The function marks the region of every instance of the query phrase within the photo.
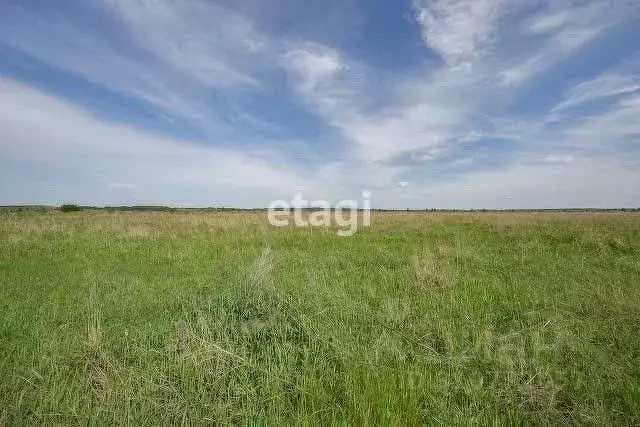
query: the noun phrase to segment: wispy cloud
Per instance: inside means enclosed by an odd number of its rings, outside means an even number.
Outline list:
[[[513,52],[518,61],[502,70],[501,77],[504,84],[509,85],[518,85],[564,60],[577,50],[583,47],[596,38],[608,29],[625,20],[637,12],[637,4],[625,0],[617,2],[595,0],[588,2],[543,2],[541,10],[531,18],[524,20],[521,25],[521,35],[515,34],[516,38],[526,47],[524,55]]]
[[[556,61],[563,60],[620,18],[619,13],[606,13],[603,19],[597,20],[602,4],[591,6],[537,11],[536,18],[520,18],[510,22],[516,37],[523,43],[532,38],[540,38],[528,56],[519,55],[522,64],[511,66],[510,43],[504,40],[506,28],[500,23],[508,17],[518,16],[527,4],[512,3],[507,6],[498,1],[465,2],[461,1],[440,1],[427,4],[415,3],[416,18],[422,29],[426,45],[440,54],[445,62],[439,67],[426,69],[395,82],[383,108],[368,108],[370,81],[376,81],[376,72],[326,46],[306,45],[293,51],[289,58],[289,67],[297,78],[299,91],[308,103],[330,124],[340,130],[345,138],[353,143],[355,159],[394,171],[388,178],[388,188],[402,176],[415,173],[408,164],[398,164],[406,154],[411,160],[426,164],[461,149],[469,149],[477,140],[510,140],[518,144],[521,159],[528,159],[548,173],[535,159],[542,159],[549,164],[568,164],[574,162],[575,137],[571,122],[566,125],[546,123],[543,118],[537,121],[510,116],[507,109],[516,95],[510,86],[530,79]],[[570,89],[554,112],[572,105],[598,99],[608,95],[617,96],[635,90],[630,77],[616,80],[607,74],[599,80]],[[610,124],[625,122],[630,107],[622,112],[605,114],[592,120],[609,123],[602,127],[613,140],[630,133],[622,130],[610,131]],[[562,154],[544,154],[552,142]],[[594,129],[592,135],[601,134]]]
[[[640,94],[637,93],[633,95],[619,100],[613,105],[602,113],[586,117],[567,129],[566,133],[567,137],[571,140],[574,146],[579,147],[588,148],[594,146],[612,146],[614,143],[625,140],[627,138],[640,136],[640,122],[638,119],[640,112]]]
[[[0,53],[9,49],[32,59],[31,82],[21,81],[20,69],[0,55],[0,161],[17,174],[44,164],[62,186],[76,178],[137,200],[208,203],[210,193],[229,202],[253,207],[272,197],[286,197],[302,187],[321,198],[352,197],[368,187],[381,205],[464,207],[543,207],[567,204],[630,204],[638,194],[637,186],[620,187],[624,181],[640,181],[637,148],[640,80],[637,62],[623,58],[635,54],[628,32],[638,35],[630,25],[640,14],[637,2],[597,0],[575,2],[480,0],[413,0],[403,12],[412,14],[403,30],[382,28],[421,58],[403,58],[406,67],[393,67],[402,53],[384,49],[367,38],[366,23],[375,8],[350,2],[344,16],[337,16],[347,3],[328,0],[326,26],[313,16],[303,16],[306,9],[287,0],[267,0],[259,5],[248,2],[145,0],[100,0],[84,4],[34,7],[19,1],[0,6]],[[110,113],[87,105],[85,96],[56,83],[46,67],[66,73],[68,81],[88,82],[118,96]],[[129,111],[152,111],[172,136],[117,110],[125,104]],[[603,55],[612,40],[620,40],[615,52]],[[330,151],[329,155],[306,155]]]
[[[421,26],[424,41],[433,49],[439,53],[448,64],[456,66],[467,65],[487,53],[490,48],[492,40],[498,28],[496,24],[505,3],[501,0],[479,0],[475,1],[457,0],[441,0],[431,1],[417,0],[413,2],[417,13],[417,19]]]
[[[303,97],[331,124],[340,130],[348,141],[355,143],[354,155],[363,161],[370,162],[388,161],[403,153],[423,151],[435,151],[451,137],[449,130],[461,122],[465,105],[456,103],[459,99],[455,93],[464,87],[453,88],[445,86],[455,79],[461,84],[466,76],[453,73],[439,74],[430,78],[411,81],[415,85],[411,90],[407,90],[406,84],[398,84],[391,93],[384,108],[370,109],[368,101],[369,91],[375,89],[370,81],[372,70],[356,62],[348,62],[335,50],[322,46],[305,47],[293,51],[289,56],[291,60],[289,66],[298,80],[298,89]],[[325,67],[307,67],[300,64],[321,64]]]
[[[179,2],[164,0],[111,0],[106,3],[107,8],[132,36],[140,49],[152,55],[159,63],[203,85],[213,87],[243,85],[258,85],[257,80],[251,75],[256,62],[247,59],[260,53],[265,47],[265,37],[254,29],[252,23],[243,16],[224,7],[208,2]]]
[[[554,154],[548,154],[548,155],[544,157],[544,161],[548,163],[571,163],[574,161],[574,157],[572,155]]]
[[[35,17],[32,10],[22,3],[11,3],[0,18],[0,41],[56,67],[69,71],[90,82],[101,85],[124,96],[140,100],[157,108],[169,117],[176,117],[210,130],[219,131],[227,126],[202,95],[207,88],[221,88],[257,86],[258,82],[251,74],[265,60],[261,57],[264,40],[241,15],[226,8],[203,2],[176,2],[165,0],[151,1],[145,0],[125,1],[109,0],[85,5],[85,14],[101,21],[101,26],[92,26],[72,15],[56,8],[43,7]]]
[[[564,100],[553,108],[552,112],[554,113],[571,108],[573,108],[605,98],[616,97],[640,91],[640,75],[636,73],[634,74],[620,74],[616,72],[606,72],[594,78],[581,83],[573,87],[568,91]]]
[[[214,204],[240,190],[245,189],[263,193],[250,206],[265,206],[272,197],[287,195],[292,188],[313,188],[310,182],[295,172],[295,166],[265,161],[263,153],[200,146],[187,141],[169,139],[121,125],[101,121],[70,104],[11,80],[0,79],[0,127],[2,131],[0,146],[4,157],[23,164],[37,164],[51,168],[96,183],[103,182],[114,188],[113,183],[126,183],[126,188],[160,194],[164,193],[165,201],[175,203],[182,193],[198,189],[212,195],[211,200],[202,195],[191,203]],[[51,177],[51,182],[56,183],[55,177]]]

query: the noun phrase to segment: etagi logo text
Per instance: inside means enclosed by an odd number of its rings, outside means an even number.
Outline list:
[[[358,219],[362,218],[362,227],[371,227],[371,205],[370,198],[372,194],[368,191],[362,191],[363,200],[360,208],[357,200],[341,200],[332,207],[331,203],[325,200],[317,200],[310,202],[304,199],[302,194],[298,193],[291,202],[283,200],[276,200],[270,203],[267,212],[269,224],[278,227],[284,227],[289,226],[292,212],[294,225],[298,227],[330,227],[333,221],[340,228],[337,232],[337,236],[346,237],[352,236],[358,230]],[[306,216],[303,210],[307,210]]]

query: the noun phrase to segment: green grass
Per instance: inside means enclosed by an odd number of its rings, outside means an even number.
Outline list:
[[[393,425],[495,423],[567,423],[624,425],[640,423],[640,215],[631,213],[510,214],[373,214],[373,226],[349,238],[336,237],[335,230],[268,227],[264,213],[114,213],[99,212],[1,212],[0,226],[0,424],[270,424],[389,424]]]

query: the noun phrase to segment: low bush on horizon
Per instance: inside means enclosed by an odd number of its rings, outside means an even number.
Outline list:
[[[74,204],[64,204],[60,206],[59,210],[62,212],[77,212],[82,210],[83,209],[79,206]]]
[[[339,238],[333,229],[268,226],[264,213],[138,212],[85,211],[78,213],[0,211],[0,355],[0,424],[122,424],[145,425],[172,424],[380,424],[384,425],[461,424],[577,424],[636,425],[640,419],[640,214],[630,213],[374,213],[371,228],[361,228],[353,237]]]

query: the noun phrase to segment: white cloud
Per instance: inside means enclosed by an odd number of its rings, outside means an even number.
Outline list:
[[[136,186],[130,183],[118,182],[109,182],[108,185],[110,188],[121,189],[134,189],[135,187]]]
[[[566,58],[579,49],[585,46],[608,29],[633,15],[635,6],[631,3],[624,0],[617,3],[601,0],[597,0],[590,2],[542,2],[542,12],[525,22],[523,27],[521,45],[526,46],[523,50],[524,54],[517,52],[511,52],[519,59],[507,61],[508,65],[500,73],[503,84],[512,86],[521,84]]]
[[[572,155],[558,154],[548,154],[548,155],[544,157],[544,161],[548,163],[561,163],[559,164],[566,163],[571,163],[575,160],[574,159]]]
[[[549,13],[539,16],[532,20],[526,30],[532,34],[546,34],[551,33],[568,25],[576,20],[574,14],[571,9],[562,9],[553,13]]]
[[[527,2],[504,3],[499,0],[440,0],[433,2],[415,1],[416,18],[422,26],[425,42],[445,58],[445,64],[437,69],[432,68],[407,76],[401,76],[387,85],[380,85],[375,71],[353,61],[334,49],[318,45],[307,45],[293,50],[285,64],[298,80],[298,89],[307,102],[331,125],[340,130],[345,138],[353,144],[355,157],[365,162],[385,163],[407,154],[414,160],[423,161],[440,157],[461,144],[477,141],[485,136],[525,141],[530,140],[525,134],[539,132],[532,123],[525,123],[526,129],[516,126],[500,126],[481,133],[474,128],[478,120],[488,122],[483,116],[500,111],[501,105],[507,105],[514,94],[512,87],[532,78],[555,63],[564,59],[620,19],[621,12],[604,10],[602,2],[591,6],[550,6],[535,18],[523,21],[521,13],[526,8]],[[368,82],[377,82],[378,86],[384,86],[388,95],[384,107],[369,108],[368,103],[372,96]],[[509,46],[519,46],[515,62]],[[532,43],[532,36],[542,39]],[[514,32],[519,28],[525,28],[522,33]],[[532,46],[521,50],[521,45]],[[510,19],[508,27],[502,24]]]
[[[384,108],[369,109],[368,102],[375,87],[370,84],[372,70],[362,64],[349,62],[336,51],[327,47],[315,45],[308,45],[295,49],[285,57],[285,65],[298,81],[297,88],[306,101],[330,124],[341,131],[347,140],[355,144],[353,153],[358,160],[366,162],[384,162],[404,153],[421,153],[431,155],[436,155],[452,136],[450,132],[462,122],[472,90],[469,85],[473,82],[465,71],[447,70],[427,78],[408,79],[402,83],[398,82],[390,89],[391,95]]]
[[[565,58],[617,19],[618,14],[607,13],[601,21],[595,20],[600,8],[571,6],[548,10],[533,20],[524,21],[516,19],[509,23],[511,29],[526,28],[515,36],[524,44],[533,36],[542,38],[542,43],[534,43],[532,49],[522,49],[518,58],[523,60],[511,66],[507,59],[510,55],[504,42],[514,42],[514,34],[506,34],[502,23],[522,10],[527,3],[513,2],[506,5],[499,1],[442,1],[427,3],[415,2],[418,22],[423,26],[425,42],[442,55],[446,61],[442,67],[400,77],[390,83],[389,97],[382,108],[369,109],[367,102],[372,98],[367,83],[377,79],[375,71],[351,60],[339,52],[326,46],[308,45],[293,50],[285,64],[296,78],[301,95],[328,123],[341,131],[343,136],[353,144],[353,157],[364,163],[377,164],[379,169],[407,154],[414,161],[434,161],[463,144],[469,144],[485,138],[513,140],[528,146],[526,151],[535,151],[539,140],[550,141],[557,136],[559,145],[565,142],[571,147],[571,138],[545,128],[550,123],[523,121],[506,115],[503,121],[487,118],[491,113],[500,118],[501,105],[507,105],[514,92],[509,87],[526,81],[555,62]],[[476,129],[478,121],[486,128],[481,131]],[[465,63],[473,63],[472,67],[460,66]]]
[[[226,8],[205,2],[177,2],[166,0],[138,0],[132,1],[106,0],[90,4],[89,9],[99,16],[104,26],[91,25],[55,8],[43,8],[40,14],[34,15],[26,5],[19,3],[7,5],[0,16],[0,42],[33,56],[46,63],[70,72],[88,81],[105,87],[119,94],[145,102],[161,110],[169,121],[178,116],[208,131],[219,133],[233,131],[208,104],[202,95],[208,88],[254,87],[259,84],[251,73],[263,63],[269,63],[263,51],[263,45],[268,43],[268,38],[257,33],[241,15]],[[111,37],[116,30],[122,37]]]
[[[573,87],[567,92],[563,101],[553,108],[552,113],[571,108],[590,102],[604,98],[615,97],[640,91],[640,76],[637,74],[630,74],[624,75],[617,72],[608,72],[600,75],[595,78],[583,82]]]
[[[543,165],[527,164],[517,164],[505,169],[470,173],[451,182],[441,182],[423,186],[420,190],[412,185],[412,192],[418,194],[419,207],[480,208],[546,208],[569,207],[637,207],[640,202],[640,171],[610,158],[565,164],[559,169],[556,164]]]
[[[600,114],[589,116],[579,121],[574,125],[565,131],[565,137],[575,146],[580,147],[609,146],[616,142],[623,140],[630,137],[638,137],[640,134],[640,101],[640,93],[636,93],[616,102],[611,108]]]
[[[525,60],[521,63],[511,66],[501,71],[499,75],[503,84],[509,86],[516,86],[527,80],[546,67],[549,61],[549,53],[540,53]]]
[[[411,159],[418,161],[425,162],[430,161],[434,159],[434,156],[430,154],[417,152],[415,153],[411,153],[410,155]]]
[[[46,166],[56,171],[56,175],[64,178],[79,176],[88,181],[104,182],[113,189],[138,190],[161,194],[165,188],[164,200],[176,200],[183,191],[192,191],[196,188],[213,197],[228,197],[235,192],[261,191],[262,196],[254,202],[265,205],[271,197],[289,195],[297,188],[314,188],[311,183],[297,174],[290,165],[269,163],[264,160],[266,153],[258,152],[253,153],[193,144],[188,141],[174,140],[139,131],[129,127],[101,121],[73,105],[11,80],[0,78],[0,126],[3,130],[0,141],[3,157],[19,163]],[[207,200],[199,199],[194,202],[207,204]]]
[[[311,91],[315,89],[320,85],[332,79],[347,67],[342,61],[337,51],[318,44],[307,43],[292,50],[286,54],[291,68],[302,76],[302,82],[307,86],[303,89],[307,91]]]
[[[251,70],[242,68],[243,56],[256,54],[263,48],[266,38],[256,32],[251,22],[241,15],[221,6],[208,2],[179,2],[167,0],[109,0],[106,5],[131,33],[140,48],[152,54],[158,61],[205,86],[213,86],[254,85],[259,83],[251,76]]]
[[[496,23],[499,17],[504,2],[500,0],[437,0],[433,1],[415,0],[414,5],[417,12],[417,18],[422,27],[424,41],[442,56],[446,62],[452,65],[459,65],[471,62],[485,53],[489,46],[496,32]]]

